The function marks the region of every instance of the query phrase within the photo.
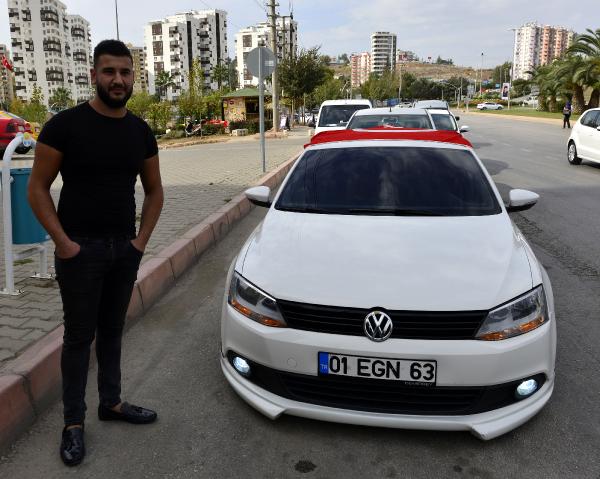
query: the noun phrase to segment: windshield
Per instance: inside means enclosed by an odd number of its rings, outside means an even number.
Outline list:
[[[365,104],[361,105],[335,105],[323,106],[320,113],[318,127],[334,127],[345,126],[352,115],[355,111],[363,109],[369,109],[368,105]]]
[[[501,210],[491,187],[477,161],[470,152],[456,149],[412,147],[348,147],[309,151],[305,153],[287,182],[276,205],[277,210],[330,214],[426,216],[470,216],[499,214]]]
[[[432,114],[431,116],[435,126],[436,130],[447,130],[456,131],[457,127],[455,122],[451,115]]]
[[[348,125],[348,129],[370,128],[384,126],[407,128],[419,128],[430,129],[432,128],[431,123],[426,115],[409,114],[405,115],[383,114],[378,114],[376,115],[355,115]]]

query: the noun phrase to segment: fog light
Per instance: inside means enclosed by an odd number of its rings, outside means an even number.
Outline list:
[[[238,356],[235,356],[232,362],[234,367],[238,372],[244,376],[249,376],[250,374],[250,366],[246,360],[245,359]]]
[[[529,379],[520,383],[516,389],[516,393],[515,394],[518,399],[523,399],[532,395],[538,388],[538,382],[534,379]]]

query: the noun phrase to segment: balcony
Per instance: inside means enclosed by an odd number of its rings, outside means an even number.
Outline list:
[[[75,77],[75,84],[78,85],[88,85],[89,83],[88,76],[84,74],[80,74]]]
[[[33,40],[25,40],[25,51],[28,52],[34,52],[34,45]]]
[[[37,73],[35,69],[31,70],[28,70],[28,80],[32,82],[37,81]]]
[[[31,13],[29,9],[23,9],[22,12],[22,20],[30,22],[31,20]]]
[[[9,18],[19,18],[19,14],[18,9],[14,8],[10,8],[8,14]]]
[[[62,53],[61,43],[59,40],[55,39],[45,39],[43,42],[43,50],[49,52],[53,52]]]
[[[86,36],[85,35],[85,30],[81,27],[75,26],[71,28],[71,36],[74,38],[79,38],[85,40]]]
[[[74,51],[72,55],[74,61],[75,61],[79,63],[86,63],[87,61],[87,55],[85,51]]]
[[[56,68],[47,68],[46,71],[46,80],[49,81],[54,81],[63,82],[64,80],[64,74],[62,69]]]
[[[59,15],[57,11],[52,8],[48,7],[44,7],[40,9],[40,17],[41,21],[52,22],[58,24],[56,25],[60,24],[59,19]]]

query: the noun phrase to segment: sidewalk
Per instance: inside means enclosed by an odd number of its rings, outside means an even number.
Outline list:
[[[165,200],[163,212],[142,260],[142,264],[149,261],[165,248],[178,240],[183,234],[221,208],[263,176],[258,141],[241,138],[222,143],[205,144],[160,151],[161,171],[165,193]],[[14,359],[28,347],[62,325],[62,306],[57,284],[54,280],[41,280],[29,278],[38,270],[38,257],[32,257],[15,265],[15,286],[25,292],[16,297],[0,296],[0,373],[7,362]],[[297,128],[285,139],[268,140],[266,144],[267,172],[273,170],[302,149],[302,145],[308,141],[306,128]],[[138,220],[143,198],[141,186],[138,181],[136,188],[136,197]],[[48,271],[53,274],[53,244],[48,241]],[[5,286],[4,254],[0,259],[0,289]],[[59,177],[52,187],[52,194],[56,203],[61,183]],[[3,247],[2,226],[0,222],[0,252]],[[15,247],[16,252],[24,247]]]

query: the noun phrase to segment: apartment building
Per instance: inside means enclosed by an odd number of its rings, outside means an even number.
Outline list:
[[[8,108],[14,97],[13,91],[14,85],[13,73],[7,68],[0,63],[0,104],[0,108]],[[12,63],[10,54],[6,45],[0,43],[0,61],[4,56],[11,65]]]
[[[389,32],[376,32],[371,35],[371,71],[380,75],[386,69],[395,70],[396,55],[397,35]]]
[[[515,35],[513,57],[513,79],[527,79],[531,76],[526,72],[532,70],[538,66],[550,63],[556,58],[560,57],[573,42],[575,34],[574,31],[565,27],[557,26],[540,25],[534,22],[528,22],[515,30]]]
[[[189,88],[188,75],[192,66],[193,60],[198,60],[202,71],[204,88],[209,89],[218,89],[217,82],[213,80],[213,70],[220,62],[225,63],[228,56],[227,39],[227,11],[214,10],[191,11],[170,16],[162,20],[152,21],[145,26],[145,34],[146,64],[148,75],[149,92],[153,94],[157,91],[156,78],[161,72],[167,72],[171,76],[173,85],[166,88],[166,98],[170,100],[177,99],[181,93]]]
[[[133,93],[146,92],[148,91],[148,77],[146,63],[146,52],[144,47],[136,47],[129,43],[127,45],[132,55],[135,81],[133,87]]]
[[[64,88],[70,92],[72,100],[79,102],[88,100],[92,95],[91,81],[89,73],[92,65],[90,26],[89,21],[78,15],[68,15],[65,4],[58,0],[8,0],[8,9],[15,78],[15,90],[17,97],[25,101],[30,100],[34,86],[40,87],[46,103],[58,88]]]
[[[357,88],[367,81],[371,72],[371,54],[367,52],[363,52],[358,54],[352,54],[350,59],[351,67],[351,84],[352,88]]]
[[[250,51],[260,45],[271,49],[271,28],[269,23],[264,22],[242,29],[236,34],[235,41],[236,57],[237,61],[238,81],[240,88],[258,85],[258,78],[253,76],[247,69],[246,58]],[[277,42],[278,49],[277,54],[278,62],[290,55],[295,55],[297,51],[298,23],[290,16],[278,17],[276,22]]]
[[[398,49],[397,51],[396,58],[396,63],[407,62],[413,62],[418,61],[418,59],[415,53],[411,51],[407,51]]]

